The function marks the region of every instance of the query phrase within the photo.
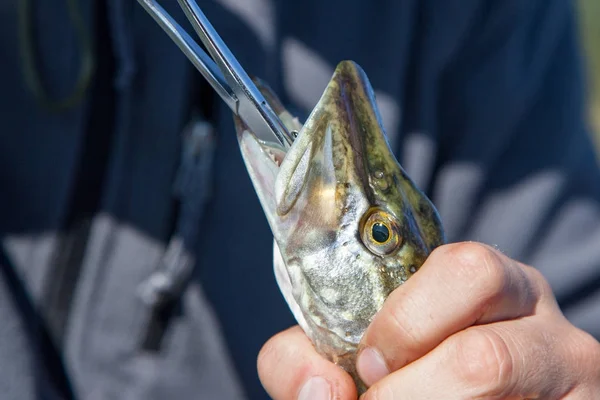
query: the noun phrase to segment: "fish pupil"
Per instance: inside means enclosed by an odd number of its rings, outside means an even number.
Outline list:
[[[381,223],[375,223],[372,227],[372,236],[375,241],[379,243],[384,243],[388,241],[390,236],[390,233],[388,227]]]

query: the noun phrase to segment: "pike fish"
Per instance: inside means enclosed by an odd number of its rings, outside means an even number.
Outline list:
[[[168,34],[234,113],[238,140],[244,161],[274,237],[274,269],[277,282],[293,314],[319,353],[344,369],[353,377],[360,393],[366,389],[355,368],[359,343],[366,329],[391,292],[417,272],[431,251],[445,241],[441,223],[434,205],[415,185],[400,166],[389,147],[370,83],[363,70],[353,61],[344,61],[339,64],[317,105],[303,125],[287,111],[267,85],[258,80],[252,81],[224,43],[194,0],[177,0],[210,55],[204,52],[182,27],[154,0],[137,0]]]
[[[359,343],[366,329],[390,293],[417,272],[432,250],[445,242],[443,228],[434,205],[407,175],[394,156],[386,138],[372,88],[364,71],[353,61],[343,61],[337,67],[321,98],[303,125],[286,110],[274,93],[258,79],[255,83],[285,125],[297,137],[287,152],[278,142],[264,141],[255,136],[239,117],[235,117],[237,136],[244,161],[274,237],[274,267],[277,283],[294,316],[319,353],[348,372],[355,381],[361,394],[366,388],[358,376],[355,365]]]

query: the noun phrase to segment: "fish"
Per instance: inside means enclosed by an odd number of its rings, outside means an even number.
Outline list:
[[[234,116],[239,147],[247,170],[273,235],[273,265],[276,281],[295,319],[310,339],[318,353],[348,372],[356,384],[359,394],[367,389],[356,371],[356,360],[362,336],[390,293],[416,273],[432,251],[446,241],[440,217],[433,203],[413,182],[398,162],[389,145],[376,102],[374,91],[364,70],[354,61],[346,60],[339,63],[317,104],[303,124],[285,109],[275,93],[260,78],[254,81],[295,140],[287,152],[279,143],[259,140],[239,118]]]

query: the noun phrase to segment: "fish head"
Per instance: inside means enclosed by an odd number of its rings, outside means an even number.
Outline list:
[[[276,270],[279,258],[278,282],[287,301],[300,324],[321,353],[336,362],[353,353],[367,327],[390,293],[417,272],[430,252],[445,241],[440,220],[435,207],[424,193],[420,191],[398,163],[388,143],[377,107],[373,90],[363,70],[353,61],[344,61],[339,64],[319,101],[303,125],[288,116],[276,99],[271,99],[288,128],[297,131],[297,137],[287,152],[275,143],[260,142],[238,119],[238,137],[243,158],[275,239],[276,247]]]

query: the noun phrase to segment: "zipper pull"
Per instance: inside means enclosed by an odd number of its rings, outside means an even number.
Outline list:
[[[192,276],[196,261],[193,253],[205,205],[211,194],[212,167],[215,144],[213,129],[211,124],[198,118],[193,118],[185,131],[183,137],[181,163],[173,187],[174,195],[180,202],[177,219],[176,231],[170,240],[164,255],[158,267],[138,288],[138,296],[150,311],[142,341],[142,347],[147,350],[158,350],[165,330],[172,315],[173,311]]]

